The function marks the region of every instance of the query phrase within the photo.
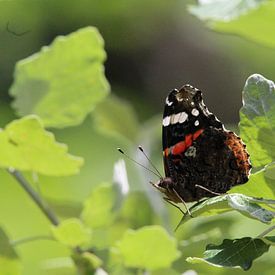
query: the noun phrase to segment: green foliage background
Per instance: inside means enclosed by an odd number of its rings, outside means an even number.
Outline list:
[[[0,5],[0,24],[2,28],[0,35],[0,127],[4,129],[0,133],[0,172],[0,274],[52,274],[76,274],[76,265],[80,274],[93,274],[99,267],[112,274],[142,274],[146,269],[152,274],[181,274],[190,269],[200,274],[238,274],[244,271],[220,268],[204,264],[191,264],[208,261],[220,265],[222,259],[213,254],[211,245],[205,251],[205,260],[201,258],[207,244],[219,245],[225,239],[241,239],[236,245],[251,243],[246,237],[255,238],[268,227],[266,215],[256,217],[264,223],[245,217],[232,209],[243,211],[225,197],[193,210],[194,214],[201,217],[184,221],[175,233],[175,228],[182,218],[180,211],[163,202],[160,195],[147,183],[156,178],[130,163],[126,164],[130,191],[126,194],[117,182],[125,182],[123,162],[117,162],[121,157],[115,149],[120,147],[143,162],[135,147],[141,143],[161,170],[161,113],[165,96],[168,90],[185,82],[211,89],[217,85],[218,100],[209,103],[225,121],[236,129],[238,109],[241,105],[241,93],[244,87],[244,96],[259,108],[259,113],[244,105],[241,111],[241,135],[248,144],[256,171],[247,185],[235,188],[232,192],[274,200],[274,163],[260,170],[274,160],[274,91],[267,80],[257,75],[245,84],[247,76],[256,72],[274,80],[274,44],[273,31],[274,1],[223,1],[226,9],[215,1],[209,4],[197,4],[193,1],[131,1],[71,1],[9,1],[1,0]],[[166,77],[151,68],[145,61],[167,43],[167,56],[172,53],[170,41],[182,36],[192,47],[197,47],[195,63],[186,63],[183,74],[180,69],[170,70],[169,63],[160,62],[157,67],[164,67]],[[244,263],[236,262],[247,270],[250,261],[267,251],[246,273],[253,274],[275,274],[273,239],[264,238],[260,242],[252,240],[253,244],[259,245],[259,250],[243,255]],[[59,227],[52,226],[36,205],[5,169],[11,166],[23,171],[26,178],[61,219]],[[248,216],[261,206],[264,214],[273,213],[268,201],[242,200],[238,195],[239,203],[243,203]],[[234,99],[235,116],[226,116],[227,98]],[[205,56],[218,62],[206,67],[200,65]],[[80,256],[74,249],[77,245],[88,250]],[[230,256],[236,248],[226,241],[230,251],[222,251]],[[12,34],[9,29],[18,33],[27,31],[23,36]],[[155,56],[160,60],[165,59],[164,54]],[[204,75],[211,75],[209,85]],[[205,90],[205,100],[212,95]],[[20,120],[12,121],[22,115],[28,115]],[[182,79],[170,77],[179,73]],[[209,28],[225,35],[209,32]],[[126,62],[136,64],[127,68]],[[263,83],[259,90],[256,81]]]

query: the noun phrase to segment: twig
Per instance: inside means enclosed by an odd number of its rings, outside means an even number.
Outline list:
[[[54,212],[50,209],[48,205],[46,205],[37,192],[33,190],[33,189],[26,179],[24,177],[19,171],[10,168],[8,171],[20,184],[23,188],[30,196],[37,205],[45,215],[50,221],[53,225],[57,226],[59,223],[58,219]]]
[[[270,227],[264,231],[259,235],[258,234],[257,238],[262,238],[263,237],[272,231],[275,230],[275,225]]]
[[[53,237],[44,235],[39,235],[41,236],[35,236],[23,238],[11,241],[10,244],[13,246],[15,246],[23,244],[34,241],[45,240],[50,240],[54,241],[55,239]]]

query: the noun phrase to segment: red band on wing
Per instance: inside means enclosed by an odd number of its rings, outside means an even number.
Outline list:
[[[185,140],[179,142],[173,146],[164,150],[164,156],[166,156],[166,157],[171,153],[174,155],[178,155],[186,151],[192,144],[194,140],[195,140],[202,134],[203,130],[204,129],[199,129],[193,134],[189,134],[185,136]]]

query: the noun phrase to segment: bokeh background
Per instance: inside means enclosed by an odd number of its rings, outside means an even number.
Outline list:
[[[12,100],[8,92],[13,80],[13,73],[16,62],[40,50],[42,46],[50,44],[57,35],[65,35],[85,26],[96,26],[104,39],[107,56],[105,66],[106,76],[111,86],[111,92],[127,105],[137,129],[127,136],[102,131],[92,116],[88,116],[81,125],[58,130],[52,129],[58,141],[68,144],[71,153],[84,157],[85,164],[78,176],[61,178],[39,177],[41,193],[62,218],[77,216],[80,212],[83,201],[95,187],[104,182],[112,182],[114,163],[121,158],[115,148],[122,147],[131,155],[143,162],[143,158],[137,153],[136,146],[142,144],[155,163],[162,171],[161,146],[161,117],[165,97],[170,90],[188,83],[202,90],[204,95],[204,101],[212,112],[229,127],[237,128],[242,89],[248,76],[254,73],[260,73],[270,79],[274,79],[275,67],[274,48],[257,43],[238,35],[216,32],[210,29],[207,24],[188,12],[187,7],[196,1],[132,0],[123,0],[109,1],[89,0],[5,1],[1,0],[0,8],[0,128],[17,116],[10,106]],[[48,233],[48,222],[21,188],[4,170],[0,170],[0,223],[9,234],[11,239]],[[216,219],[194,221],[177,233],[177,237],[182,246],[188,246],[186,239],[193,242],[186,253],[176,265],[177,270],[183,272],[192,268],[201,274],[232,274],[233,270],[225,270],[195,267],[184,262],[184,256],[201,253],[206,243],[218,237],[239,237],[247,235],[255,236],[263,230],[264,226],[233,213],[219,217],[218,233],[214,231],[209,232],[209,224],[216,223]],[[127,167],[130,190],[129,208],[125,207],[126,216],[130,221],[132,216],[140,215],[139,221],[129,227],[137,228],[143,225],[159,223],[164,225],[171,233],[180,218],[180,213],[162,203],[161,198],[147,183],[156,178],[127,161]],[[56,243],[45,241],[39,241],[17,246],[24,265],[23,274],[73,274],[54,259],[64,259],[64,266],[70,251]],[[250,274],[258,274],[264,264],[266,272],[272,272],[272,253],[258,261]],[[122,118],[118,117],[119,130],[125,131]],[[200,238],[190,240],[194,229],[199,233]],[[13,31],[21,35],[14,35],[9,29]]]

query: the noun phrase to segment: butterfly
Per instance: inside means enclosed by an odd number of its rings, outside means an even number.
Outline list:
[[[233,132],[225,129],[223,123],[212,113],[208,109],[204,103],[201,91],[188,84],[178,90],[176,89],[172,90],[166,98],[162,123],[162,134],[163,156],[165,176],[153,185],[165,195],[164,199],[172,203],[182,203],[199,201],[203,198],[211,197],[226,193],[233,186],[247,183],[251,168],[252,168],[246,146],[242,141],[240,137]]]

